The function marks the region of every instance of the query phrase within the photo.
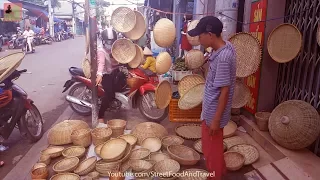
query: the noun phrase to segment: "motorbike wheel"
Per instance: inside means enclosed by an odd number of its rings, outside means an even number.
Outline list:
[[[80,83],[73,85],[70,90],[68,94],[68,95],[79,98],[80,99],[88,101],[88,98],[90,103],[91,99],[91,96],[90,98],[91,92],[91,90],[87,88],[84,84]],[[80,105],[75,104],[70,102],[71,103],[69,103],[72,110],[78,114],[84,116],[88,116],[92,114],[91,109],[89,108],[84,107]],[[76,92],[79,91],[81,92],[80,95],[77,95]]]
[[[158,109],[155,104],[155,93],[153,92],[146,92],[144,95],[139,97],[138,101],[138,105],[140,113],[147,119],[150,121],[154,122],[159,123],[163,120],[168,116],[168,108],[164,109]],[[152,106],[150,109],[148,105]],[[151,101],[151,105],[150,103]],[[151,112],[148,112],[149,111]]]
[[[25,130],[27,137],[31,142],[36,142],[41,139],[44,133],[44,122],[42,118],[41,114],[38,109],[34,104],[31,104],[31,108],[21,117],[21,121]],[[32,125],[30,121],[31,121],[35,124],[36,132],[35,132],[28,128]],[[28,114],[32,115],[29,118],[28,116],[27,118]]]

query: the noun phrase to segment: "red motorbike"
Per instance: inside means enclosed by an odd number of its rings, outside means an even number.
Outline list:
[[[140,112],[144,117],[150,121],[156,122],[160,122],[167,117],[168,113],[168,109],[158,109],[155,103],[155,91],[156,87],[159,82],[157,75],[152,76],[148,77],[144,72],[139,69],[133,69],[129,70],[125,67],[121,67],[120,70],[126,74],[127,78],[127,84],[122,88],[120,92],[115,92],[115,98],[111,104],[107,111],[117,111],[122,108],[127,110],[134,109],[138,108]],[[91,103],[92,95],[91,91],[92,87],[91,80],[85,77],[82,69],[74,67],[70,67],[69,71],[72,77],[72,78],[65,83],[63,92],[67,91],[70,88],[68,95],[66,96],[66,100],[70,103],[70,107],[77,113],[81,115],[86,116],[91,115],[92,104]],[[98,106],[100,106],[103,95],[104,97],[104,92],[103,88],[100,84],[98,87]]]

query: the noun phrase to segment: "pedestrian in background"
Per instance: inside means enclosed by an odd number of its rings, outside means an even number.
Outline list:
[[[206,48],[211,47],[213,51],[210,56],[208,61],[209,65],[209,69],[206,80],[205,87],[205,93],[203,99],[201,118],[202,122],[202,148],[207,168],[210,173],[215,173],[215,177],[208,179],[221,180],[226,171],[226,167],[224,159],[223,140],[223,129],[227,124],[231,117],[231,108],[235,82],[236,78],[236,57],[235,50],[231,43],[223,40],[221,35],[223,27],[222,23],[218,18],[211,16],[206,16],[200,20],[196,27],[187,33],[192,37],[199,36],[200,44]]]

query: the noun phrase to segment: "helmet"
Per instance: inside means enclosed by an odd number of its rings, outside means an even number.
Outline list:
[[[5,106],[11,102],[12,98],[12,91],[10,90],[4,90],[0,95],[0,108],[4,107]]]
[[[112,45],[117,39],[117,33],[111,28],[107,28],[100,33],[100,34],[102,41],[103,44],[106,45]]]

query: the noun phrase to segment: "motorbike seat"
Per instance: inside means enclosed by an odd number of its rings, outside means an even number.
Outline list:
[[[83,69],[75,67],[70,67],[69,70],[70,74],[74,75],[75,76],[80,76],[85,77],[83,70]]]

